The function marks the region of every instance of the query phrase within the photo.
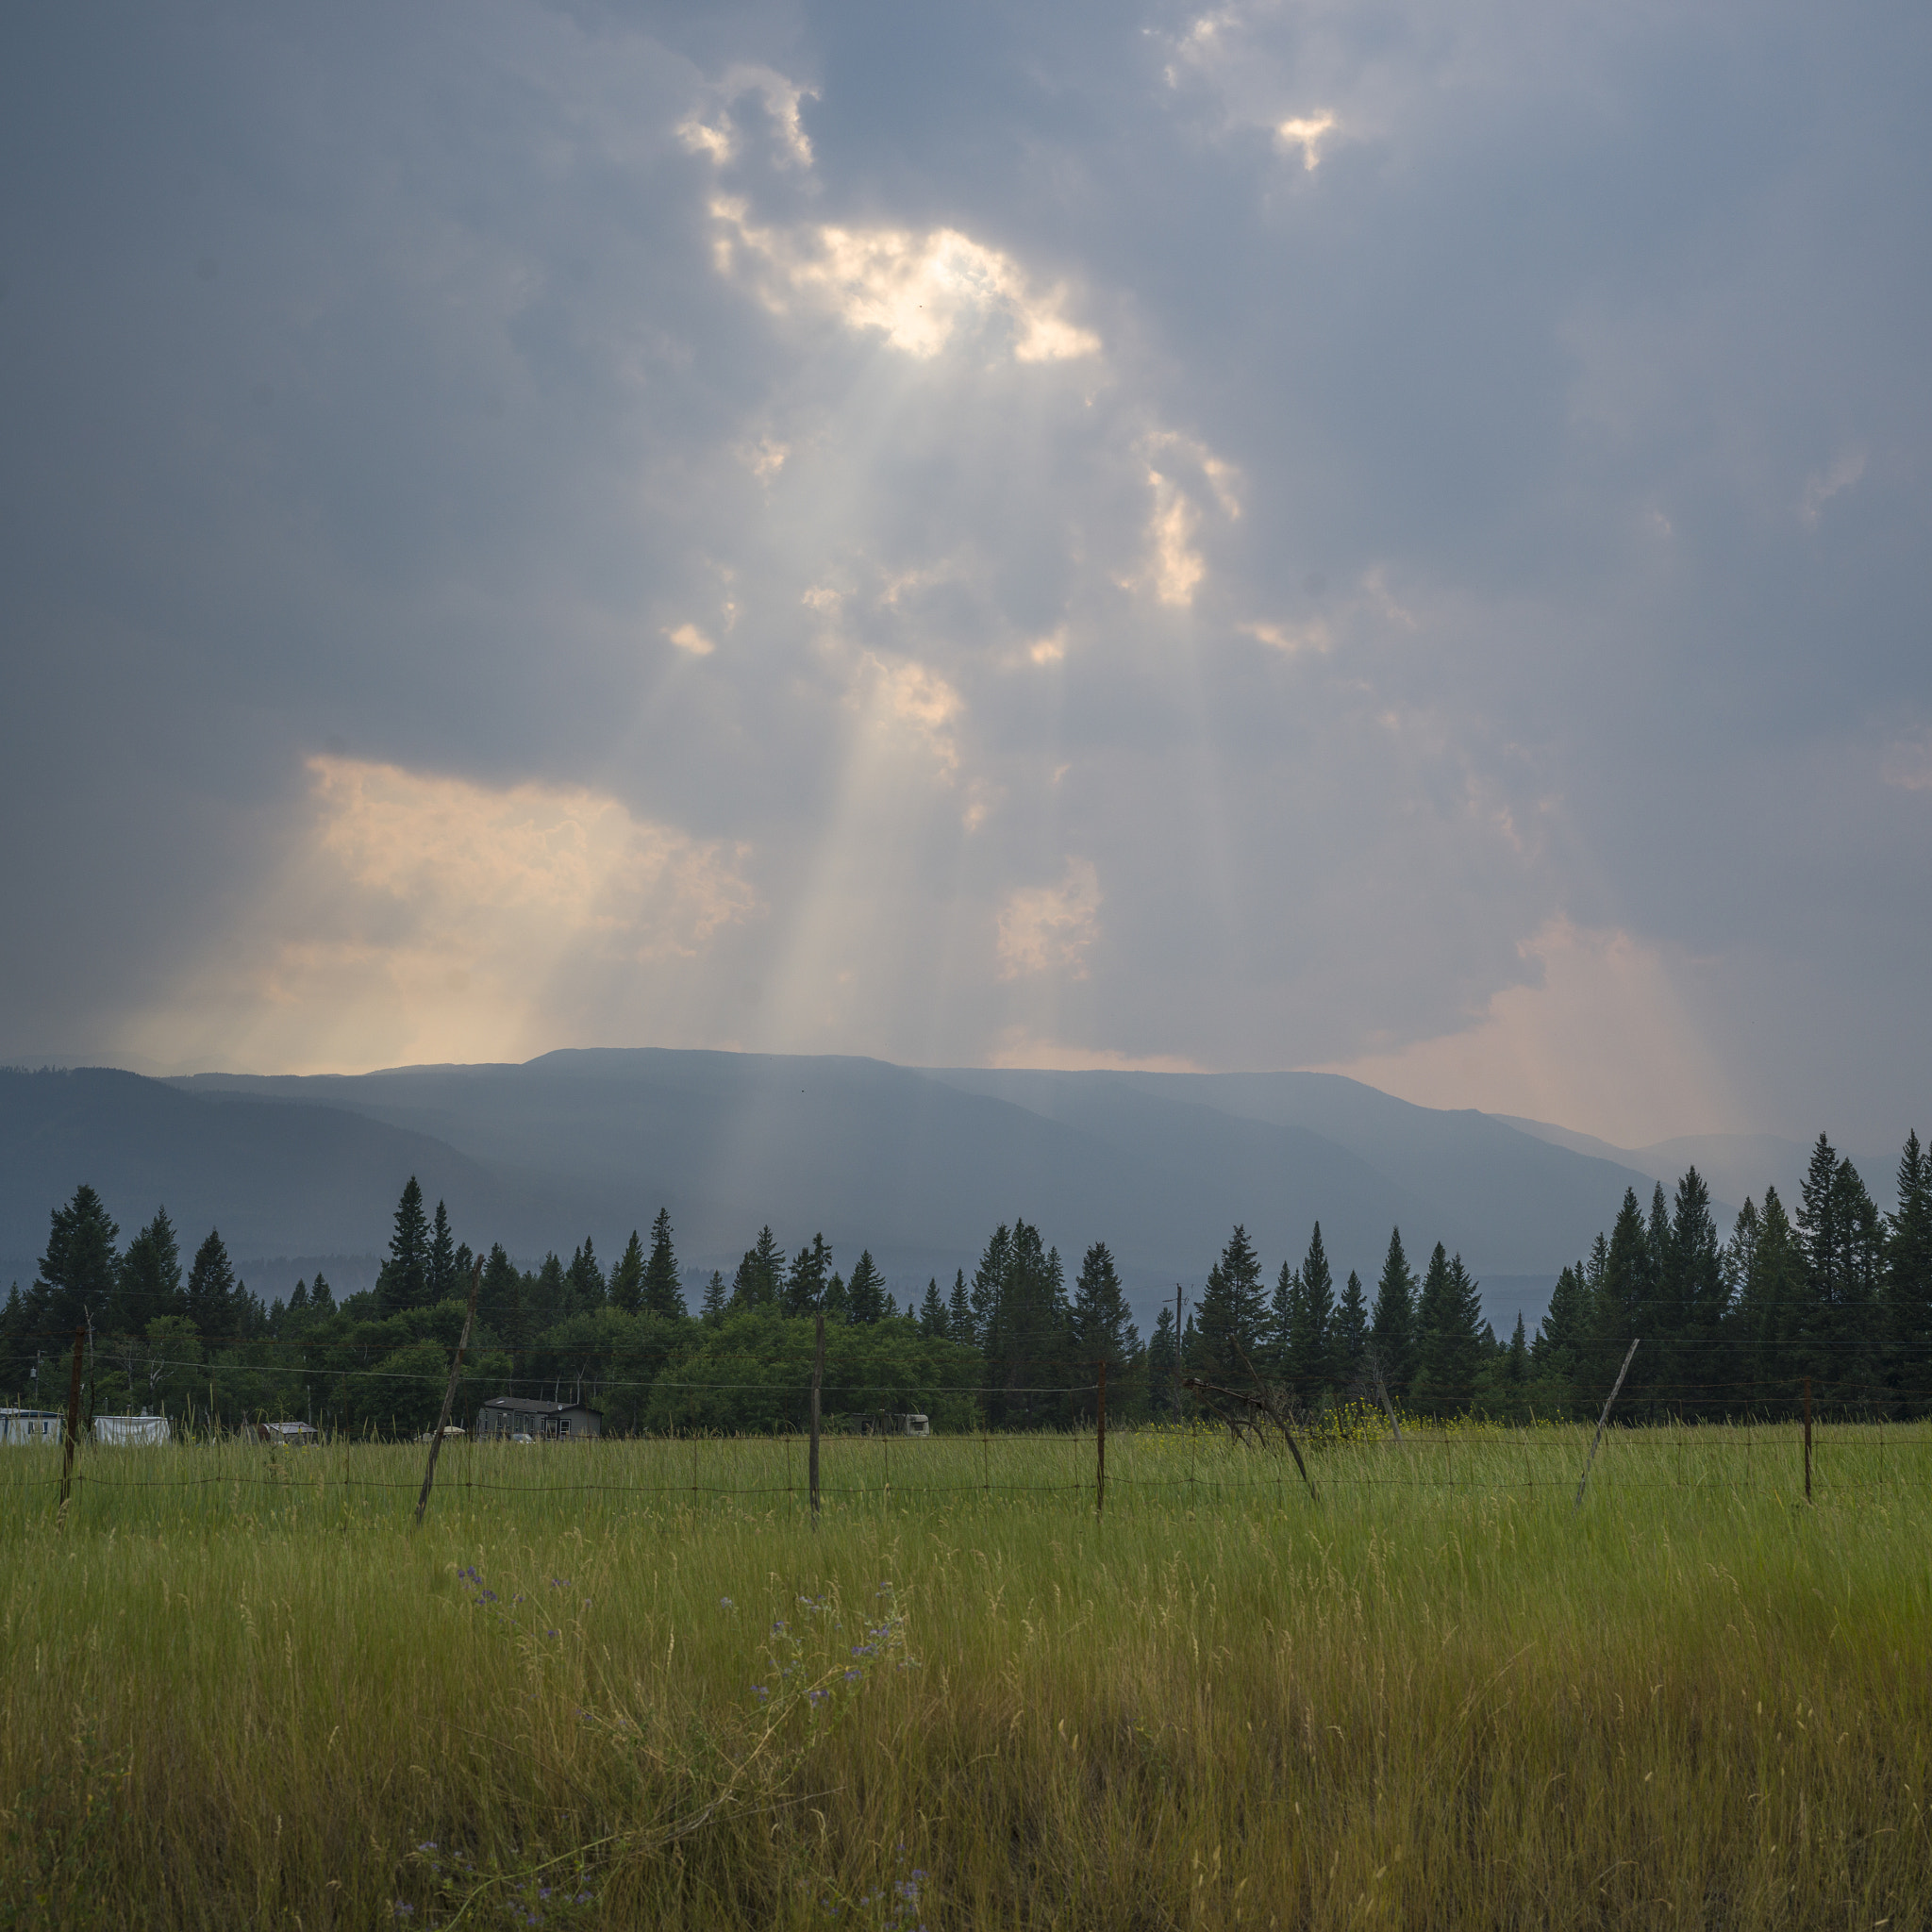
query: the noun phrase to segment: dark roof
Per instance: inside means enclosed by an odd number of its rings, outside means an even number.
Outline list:
[[[566,1413],[601,1414],[597,1410],[580,1403],[564,1404],[548,1401],[503,1396],[489,1399],[480,1406],[484,1408],[530,1415],[547,1415]]]

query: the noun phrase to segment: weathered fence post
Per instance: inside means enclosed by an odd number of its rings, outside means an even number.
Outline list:
[[[1106,1472],[1107,1383],[1107,1361],[1103,1358],[1098,1363],[1096,1450],[1096,1518],[1104,1515]]]
[[[1377,1394],[1392,1427],[1395,1442],[1401,1443],[1403,1439],[1398,1419],[1387,1391],[1378,1358],[1372,1351],[1369,1358],[1374,1374]]]
[[[1810,1501],[1810,1374],[1805,1377],[1805,1501]]]
[[[824,1349],[824,1324],[823,1308],[816,1312],[815,1347],[809,1403],[808,1484],[811,1520],[815,1531],[818,1525],[820,1509],[820,1452],[821,1399]]]
[[[75,1330],[68,1403],[65,1421],[63,1464],[57,1515],[57,1527],[64,1524],[69,1500],[77,1431],[80,1384],[86,1328],[78,1325]]]
[[[1588,1478],[1612,1407],[1621,1389],[1640,1341],[1634,1338],[1604,1407],[1579,1485],[1573,1514],[1580,1508]]]
[[[440,1450],[449,1421],[458,1383],[461,1362],[471,1335],[483,1264],[482,1257],[478,1257],[473,1272],[464,1324],[452,1363],[444,1398],[430,1445],[425,1476],[414,1518],[414,1526],[420,1527],[431,1492]]]

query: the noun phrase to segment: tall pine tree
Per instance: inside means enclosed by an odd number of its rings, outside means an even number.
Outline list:
[[[1905,1413],[1923,1413],[1932,1402],[1932,1167],[1914,1130],[1908,1134],[1896,1174],[1897,1202],[1889,1223],[1886,1250],[1885,1330],[1888,1379],[1897,1402]]]
[[[1398,1226],[1392,1232],[1370,1320],[1370,1338],[1374,1359],[1391,1402],[1407,1401],[1415,1371],[1416,1280],[1408,1266]]]
[[[681,1286],[679,1268],[673,1245],[673,1232],[667,1209],[661,1207],[653,1224],[653,1235],[649,1257],[644,1271],[641,1293],[642,1307],[666,1320],[685,1320],[688,1312]]]
[[[642,1309],[645,1269],[645,1259],[639,1233],[634,1227],[620,1258],[608,1278],[608,1292],[610,1305],[627,1314],[635,1315]]]
[[[1205,1378],[1221,1385],[1246,1384],[1248,1364],[1253,1363],[1264,1339],[1266,1311],[1260,1264],[1243,1226],[1238,1224],[1209,1274],[1195,1321],[1197,1359]]]
[[[1325,1392],[1331,1378],[1333,1301],[1332,1273],[1326,1257],[1319,1223],[1315,1223],[1307,1253],[1296,1277],[1296,1291],[1291,1299],[1287,1372],[1291,1386],[1302,1402],[1312,1405]]]
[[[214,1343],[231,1339],[236,1329],[235,1280],[225,1247],[217,1230],[211,1230],[193,1257],[186,1291],[186,1312],[204,1342]]]
[[[153,1220],[136,1235],[120,1261],[111,1307],[110,1324],[120,1331],[136,1336],[144,1335],[150,1320],[184,1312],[182,1272],[177,1237],[164,1207],[158,1208]]]
[[[41,1322],[58,1336],[77,1327],[106,1323],[113,1300],[118,1270],[117,1241],[119,1230],[95,1190],[83,1182],[65,1207],[53,1209],[47,1248],[41,1260],[34,1294]]]
[[[856,1324],[871,1324],[885,1320],[889,1307],[884,1281],[868,1250],[863,1250],[845,1287],[848,1319]]]
[[[375,1291],[378,1315],[385,1317],[426,1305],[429,1301],[431,1230],[425,1212],[423,1191],[413,1174],[408,1180],[395,1211],[388,1258],[378,1275]]]

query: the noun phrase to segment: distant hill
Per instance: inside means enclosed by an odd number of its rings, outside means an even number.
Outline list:
[[[1694,1164],[1716,1200],[1726,1205],[1726,1216],[1719,1217],[1722,1230],[1728,1233],[1728,1220],[1746,1197],[1761,1204],[1767,1185],[1774,1186],[1790,1209],[1796,1211],[1801,1183],[1811,1156],[1812,1146],[1774,1135],[1706,1135],[1679,1137],[1634,1149],[1619,1148],[1593,1137],[1545,1123],[1499,1114],[1498,1122],[1563,1148],[1626,1165],[1670,1188]],[[1887,1158],[1853,1154],[1853,1162],[1880,1208],[1889,1208],[1894,1201],[1896,1156]]]
[[[128,1233],[165,1200],[190,1249],[211,1224],[272,1291],[284,1272],[264,1257],[372,1255],[384,1244],[396,1195],[411,1172],[472,1242],[498,1240],[525,1259],[591,1236],[606,1260],[663,1205],[671,1210],[682,1261],[729,1270],[766,1221],[790,1248],[822,1230],[845,1266],[867,1245],[900,1292],[972,1265],[992,1226],[1019,1215],[1037,1222],[1074,1269],[1089,1241],[1108,1241],[1143,1313],[1178,1280],[1197,1285],[1235,1221],[1244,1222],[1271,1270],[1302,1254],[1318,1217],[1339,1278],[1354,1266],[1372,1284],[1397,1222],[1417,1266],[1441,1239],[1485,1280],[1491,1317],[1506,1324],[1520,1304],[1535,1321],[1550,1280],[1613,1216],[1625,1186],[1650,1186],[1641,1170],[1566,1148],[1484,1114],[1422,1109],[1341,1077],[1314,1074],[1201,1075],[909,1069],[863,1058],[610,1049],[552,1053],[523,1065],[409,1067],[353,1077],[200,1075],[160,1082],[124,1073],[0,1074],[0,1268],[29,1275],[54,1205],[91,1179]]]

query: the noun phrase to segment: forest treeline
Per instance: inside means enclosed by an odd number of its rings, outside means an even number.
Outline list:
[[[339,1300],[320,1274],[271,1307],[238,1281],[219,1231],[209,1231],[187,1264],[165,1208],[126,1242],[91,1186],[56,1209],[36,1281],[0,1309],[0,1380],[13,1402],[53,1407],[66,1400],[72,1331],[82,1327],[89,1411],[158,1410],[192,1427],[291,1417],[359,1431],[411,1433],[434,1422],[479,1262],[476,1320],[458,1421],[490,1395],[510,1393],[594,1403],[609,1432],[786,1428],[803,1424],[817,1314],[826,1316],[825,1408],[833,1415],[919,1408],[940,1428],[1074,1426],[1093,1415],[1098,1362],[1107,1362],[1108,1418],[1127,1422],[1191,1413],[1189,1380],[1240,1390],[1266,1380],[1307,1414],[1339,1401],[1389,1402],[1423,1416],[1474,1413],[1508,1421],[1594,1413],[1636,1337],[1642,1342],[1618,1409],[1627,1419],[1731,1417],[1789,1411],[1807,1386],[1822,1413],[1905,1416],[1932,1411],[1932,1165],[1913,1132],[1898,1162],[1896,1208],[1881,1214],[1854,1166],[1820,1134],[1793,1211],[1769,1188],[1722,1237],[1696,1169],[1643,1205],[1632,1191],[1588,1256],[1563,1270],[1538,1331],[1498,1338],[1482,1319],[1477,1282],[1439,1242],[1416,1269],[1397,1228],[1372,1290],[1353,1272],[1338,1287],[1316,1223],[1305,1254],[1270,1277],[1243,1227],[1234,1227],[1194,1304],[1163,1305],[1148,1337],[1139,1334],[1108,1244],[1092,1242],[1074,1274],[1024,1219],[994,1230],[974,1269],[898,1306],[867,1251],[842,1274],[819,1234],[790,1255],[765,1226],[729,1278],[712,1272],[694,1315],[687,1305],[667,1210],[607,1269],[587,1238],[571,1255],[521,1270],[499,1244],[479,1252],[458,1241],[441,1202],[431,1215],[413,1176],[403,1191],[376,1286]]]

